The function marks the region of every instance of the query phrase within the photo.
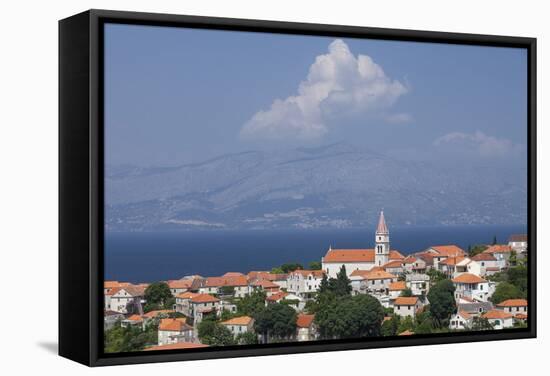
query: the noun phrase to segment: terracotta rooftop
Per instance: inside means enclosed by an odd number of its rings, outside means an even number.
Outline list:
[[[135,314],[130,316],[125,320],[136,321],[136,322],[139,321],[143,321],[143,318],[139,315]]]
[[[495,257],[490,253],[484,253],[482,252],[472,257],[472,260],[477,261],[497,261]]]
[[[465,311],[461,310],[460,311],[459,309],[458,314],[465,319],[469,319],[472,318],[472,315],[469,313]]]
[[[323,262],[328,263],[356,262],[374,263],[375,259],[375,249],[329,249],[323,259]],[[401,260],[405,257],[401,253],[395,250],[390,250],[390,260]]]
[[[504,312],[505,311],[499,310],[490,310],[482,315],[483,318],[492,319],[503,319],[512,318],[513,316],[512,314]]]
[[[190,292],[185,292],[177,295],[176,298],[183,299],[190,299],[200,294],[196,293]]]
[[[167,282],[168,286],[172,289],[187,289],[191,287],[194,280],[190,279],[181,279],[179,280],[172,280]]]
[[[492,245],[487,248],[483,253],[487,253],[491,254],[498,253],[509,253],[513,250],[512,249],[509,245],[502,245],[496,244],[498,245]]]
[[[286,292],[282,291],[280,291],[266,298],[267,301],[278,301],[282,299],[288,295],[290,295]]]
[[[498,307],[520,307],[527,306],[528,304],[527,300],[523,299],[508,299],[496,305]]]
[[[309,328],[313,322],[315,315],[311,314],[298,314],[296,323],[297,327],[302,328]]]
[[[231,276],[213,277],[209,277],[205,279],[204,287],[211,287],[234,286],[244,286],[248,285],[248,278],[242,274],[237,276]]]
[[[395,279],[398,277],[393,274],[392,274],[380,269],[374,270],[370,269],[372,270],[356,270],[351,273],[350,276],[358,276],[368,280],[389,279]]]
[[[187,330],[191,330],[194,328],[193,327],[187,324],[185,318],[166,318],[161,320],[159,324],[158,330],[163,331],[178,331],[178,332]]]
[[[246,316],[241,316],[239,317],[231,318],[231,319],[221,322],[221,324],[226,325],[240,325],[247,326],[253,321],[252,317]]]
[[[394,302],[394,305],[416,305],[418,298],[416,297],[397,297]]]
[[[207,294],[197,294],[191,298],[191,302],[194,303],[208,303],[212,302],[212,303],[220,301],[219,300],[219,299],[211,295]]]
[[[406,330],[403,332],[398,334],[398,336],[407,336],[414,335],[414,332],[410,331],[411,330]]]
[[[406,282],[404,281],[398,281],[390,283],[389,287],[389,291],[398,291],[406,289]]]
[[[208,347],[208,345],[197,343],[183,342],[179,342],[181,343],[178,343],[163,345],[154,346],[144,349],[144,351],[170,350],[179,349],[186,349],[201,348]]]
[[[453,284],[454,283],[466,283],[471,284],[487,282],[486,280],[474,274],[468,273],[464,273],[452,279]]]
[[[384,268],[401,268],[403,265],[403,260],[392,260],[394,261],[389,261],[389,262],[381,266]]]
[[[440,255],[449,257],[452,256],[464,256],[465,254],[464,250],[463,250],[459,247],[455,245],[438,245],[436,246],[431,246],[430,249],[434,250]]]
[[[456,265],[465,259],[465,257],[463,256],[451,256],[453,257],[449,257],[444,260],[441,261],[440,264],[445,265],[453,266]]]
[[[508,240],[510,242],[527,242],[528,240],[528,235],[526,234],[514,234],[510,236]]]

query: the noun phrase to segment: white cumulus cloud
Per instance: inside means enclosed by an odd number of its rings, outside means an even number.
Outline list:
[[[510,140],[487,135],[479,130],[473,133],[452,132],[441,137],[434,141],[434,146],[439,147],[443,150],[450,152],[454,152],[467,153],[484,157],[499,157],[512,156],[516,155],[523,150],[522,146],[514,143]]]
[[[286,139],[309,140],[317,139],[325,134],[331,125],[339,122],[329,120],[343,115],[360,114],[388,109],[399,97],[407,92],[407,87],[398,81],[388,78],[382,68],[366,55],[354,56],[344,41],[337,39],[329,45],[327,54],[317,56],[314,63],[310,66],[307,78],[299,84],[297,94],[286,98],[274,100],[269,109],[259,111],[241,128],[241,137],[253,139]],[[399,123],[410,118],[405,114],[399,114],[397,118],[389,119]]]

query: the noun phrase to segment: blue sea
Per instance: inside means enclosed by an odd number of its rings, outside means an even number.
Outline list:
[[[217,276],[229,271],[246,272],[253,270],[267,270],[287,262],[299,262],[305,266],[312,261],[319,261],[330,246],[334,248],[373,248],[374,236],[374,229],[325,229],[323,230],[258,230],[236,231],[160,232],[107,233],[105,239],[105,279],[134,282],[149,282],[161,280],[178,279],[186,275],[197,274],[204,276]],[[468,245],[492,243],[494,235],[500,243],[505,243],[511,234],[526,233],[526,225],[477,225],[473,226],[420,226],[394,227],[390,228],[391,247],[404,254],[408,254],[422,250],[432,245],[445,244],[455,244],[466,250]]]

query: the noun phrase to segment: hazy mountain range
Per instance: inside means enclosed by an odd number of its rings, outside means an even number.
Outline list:
[[[394,225],[449,224],[517,224],[526,222],[527,204],[526,195],[526,170],[480,165],[452,165],[400,160],[347,144],[341,143],[314,148],[301,148],[276,152],[264,152],[254,151],[224,155],[203,162],[173,167],[144,168],[132,166],[106,166],[106,225],[108,230],[121,231],[212,229],[277,228],[294,227],[305,228],[370,226],[374,224],[379,210],[384,209],[389,223]]]

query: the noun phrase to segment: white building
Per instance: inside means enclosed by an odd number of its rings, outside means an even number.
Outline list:
[[[483,314],[481,317],[486,318],[492,324],[494,329],[500,329],[509,328],[513,327],[513,315],[509,313],[505,312],[501,310],[492,310]]]
[[[477,262],[480,267],[480,276],[485,276],[494,274],[500,271],[503,264],[496,259],[493,254],[489,253],[480,253],[472,257],[472,260]]]
[[[241,334],[249,332],[253,332],[254,319],[248,316],[240,316],[221,322],[221,324],[228,328],[235,337]]]
[[[527,251],[528,247],[528,238],[527,234],[515,234],[510,236],[508,240],[508,244],[512,249],[518,253],[523,253]]]
[[[158,329],[158,345],[160,346],[170,344],[179,343],[186,342],[184,343],[194,342],[194,332],[193,327],[187,324],[186,319],[182,318],[165,318],[160,321]]]
[[[430,283],[430,277],[425,274],[418,274],[408,274],[406,277],[406,284],[409,289],[411,289],[413,295],[416,296],[422,296],[422,295],[426,296],[429,291]]]
[[[509,313],[513,315],[522,314],[528,314],[528,304],[527,300],[523,299],[509,299],[497,304],[496,303],[496,308],[505,312]]]
[[[118,288],[111,296],[109,301],[110,305],[109,309],[113,311],[126,314],[131,313],[138,313],[142,314],[142,306],[144,302],[144,293],[145,289],[143,287],[134,285],[130,285],[124,287]]]
[[[231,295],[238,297],[243,297],[249,294],[251,291],[247,277],[241,274],[237,274],[227,273],[226,275],[219,277],[209,277],[205,279],[203,285],[199,288],[199,293],[204,294],[223,294],[228,291],[232,291]]]
[[[493,291],[490,290],[490,286],[489,282],[477,275],[469,273],[463,273],[452,279],[452,281],[455,286],[455,298],[457,299],[461,296],[467,297],[477,301],[488,301],[488,298],[492,295]]]
[[[496,258],[497,262],[497,266],[501,269],[508,268],[508,261],[512,252],[512,248],[508,245],[502,245],[496,244],[498,245],[492,245],[487,248],[483,253],[490,254]]]
[[[367,271],[357,270],[353,272],[350,277],[353,291],[357,293],[383,294],[387,295],[390,284],[397,281],[398,277],[397,276],[387,272],[378,267],[377,267]]]
[[[298,296],[305,298],[311,298],[318,290],[322,279],[325,273],[321,270],[296,270],[288,274],[287,279],[287,291]]]
[[[416,315],[417,310],[421,308],[421,303],[418,297],[397,297],[393,303],[394,309],[394,313],[402,317],[410,316],[414,319]]]
[[[467,312],[465,311],[460,311],[460,309],[457,313],[452,316],[451,317],[449,324],[449,329],[454,330],[463,330],[468,329],[471,327],[473,320],[473,316]]]
[[[433,268],[439,269],[439,263],[444,260],[450,257],[464,257],[466,253],[459,247],[455,245],[439,245],[435,246],[431,246],[422,253],[428,253],[432,255],[433,263]]]
[[[297,320],[296,324],[297,328],[296,333],[296,337],[297,341],[310,341],[318,339],[318,333],[317,328],[314,322],[314,315],[304,314],[297,314]]]
[[[330,248],[322,259],[322,268],[329,278],[335,278],[342,266],[345,266],[348,277],[356,270],[369,270],[376,266],[381,266],[391,261],[399,260],[403,260],[404,256],[396,250],[390,250],[390,243],[389,232],[385,222],[384,214],[381,212],[377,228],[375,234],[375,249],[334,249]]]

